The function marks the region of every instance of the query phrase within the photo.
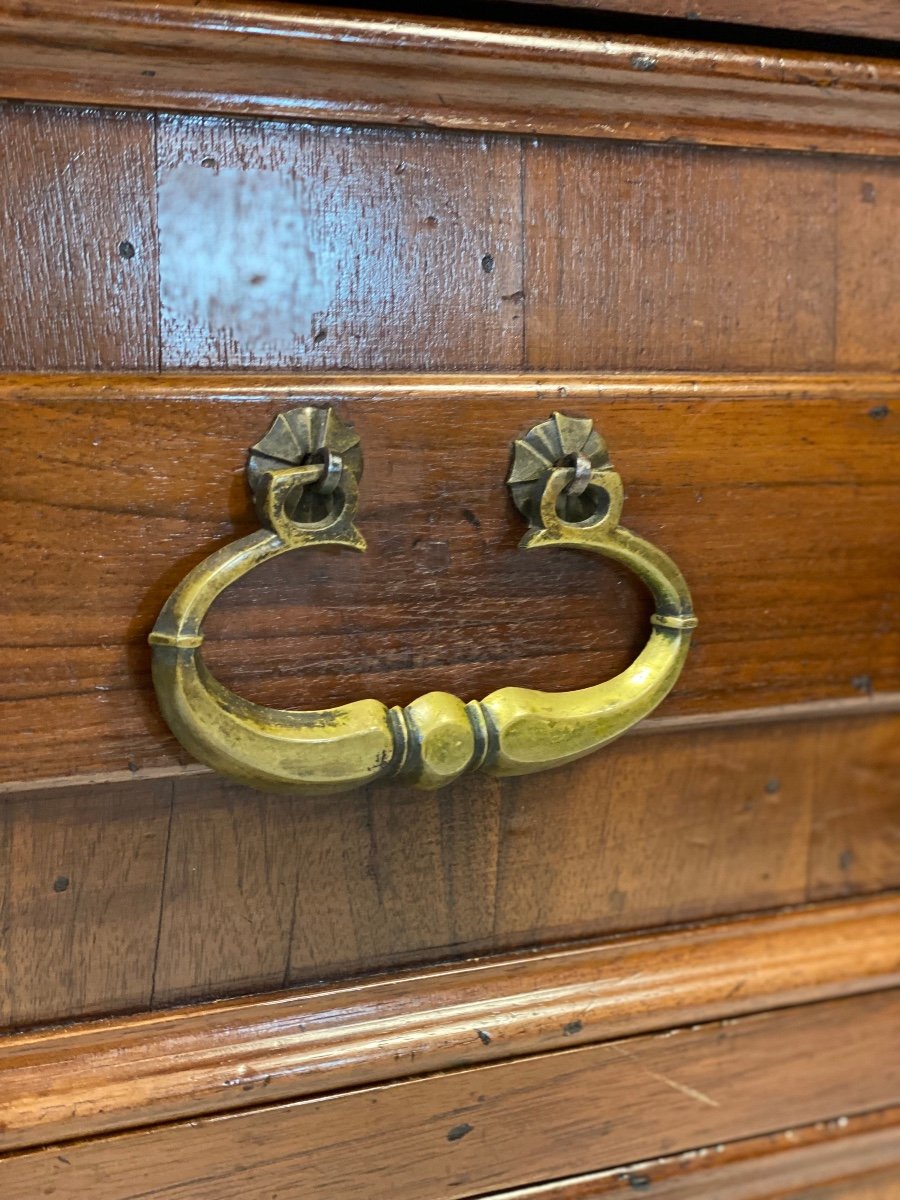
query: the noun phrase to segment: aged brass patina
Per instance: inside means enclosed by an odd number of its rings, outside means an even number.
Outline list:
[[[591,421],[555,414],[516,442],[508,484],[515,504],[530,523],[521,548],[558,547],[592,552],[624,564],[644,581],[656,601],[649,640],[635,662],[612,680],[577,691],[555,693],[508,686],[469,704],[444,691],[428,693],[402,709],[368,699],[321,711],[278,711],[243,700],[220,684],[203,664],[201,624],[211,604],[223,590],[262,563],[290,550],[337,545],[365,551],[365,542],[355,524],[362,459],[358,436],[328,408],[304,407],[282,414],[251,452],[247,473],[263,529],[216,551],[186,576],[167,601],[151,634],[154,682],[163,714],[176,737],[196,759],[254,788],[299,793],[337,792],[382,779],[401,779],[422,788],[437,788],[476,768],[498,776],[525,774],[572,761],[611,741],[654,709],[678,679],[696,622],[683,574],[661,550],[617,525],[623,504],[623,486]]]

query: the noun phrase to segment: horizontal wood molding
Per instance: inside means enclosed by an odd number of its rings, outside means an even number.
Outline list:
[[[706,401],[767,399],[782,402],[801,402],[824,396],[844,400],[900,401],[900,374],[884,372],[719,373],[715,372],[557,372],[353,373],[212,372],[174,371],[161,374],[69,372],[0,373],[0,399],[137,401],[149,398],[160,401],[219,400],[231,402],[285,402],[300,396],[311,403],[374,398],[384,401],[431,399],[450,402],[473,398],[484,401],[505,400],[511,395],[538,400],[650,400],[677,399]]]
[[[678,1155],[632,1164],[585,1176],[496,1193],[490,1200],[598,1200],[647,1193],[656,1200],[782,1200],[788,1196],[797,1200],[894,1200],[900,1188],[900,1109],[895,1108],[710,1147],[700,1147]]]
[[[161,376],[8,376],[0,379],[0,423],[4,428],[3,497],[11,533],[3,547],[5,648],[0,668],[4,721],[0,774],[8,784],[165,767],[189,761],[163,726],[152,692],[146,636],[171,589],[206,553],[257,525],[243,479],[246,452],[279,410],[298,400],[333,401],[361,433],[366,460],[360,521],[371,547],[365,556],[289,555],[223,596],[209,617],[207,660],[225,684],[250,699],[279,708],[329,706],[368,695],[399,704],[435,688],[476,696],[508,684],[576,689],[614,674],[631,660],[646,636],[648,598],[637,580],[574,554],[558,572],[517,549],[523,528],[503,485],[513,438],[557,408],[596,420],[627,485],[626,524],[670,553],[688,577],[701,623],[686,669],[659,718],[741,719],[747,709],[862,700],[858,713],[893,708],[900,685],[900,630],[891,547],[900,535],[900,484],[896,472],[900,380],[897,376],[435,375],[171,375]]]
[[[835,35],[850,35],[870,39],[900,40],[900,10],[893,0],[518,0],[516,2],[564,8],[598,11],[598,19],[608,12],[630,14],[640,17],[657,17],[793,30]],[[751,40],[755,33],[748,30],[746,37]]]
[[[324,10],[292,4],[129,0],[86,5],[75,0],[8,0],[0,5],[0,67],[3,96],[14,99],[420,126],[891,155],[900,152],[900,65],[892,61],[552,31],[521,27]]]
[[[892,989],[634,1037],[425,1075],[313,1097],[21,1151],[0,1158],[0,1191],[9,1196],[64,1194],[68,1200],[133,1200],[136,1184],[143,1196],[213,1200],[274,1195],[290,1200],[455,1200],[637,1161],[790,1128],[900,1105],[900,990]],[[245,1074],[234,1076],[236,1089],[252,1083],[265,1096],[265,1082],[245,1060]],[[582,1017],[573,1014],[567,1023],[571,1029]]]
[[[337,986],[207,1005],[7,1036],[0,1059],[0,1151],[71,1139],[155,1122],[244,1108],[428,1073],[478,1065],[705,1021],[873,991],[900,985],[900,895],[882,897],[500,959]]]

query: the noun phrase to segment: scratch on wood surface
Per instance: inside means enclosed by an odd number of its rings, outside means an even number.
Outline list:
[[[613,1045],[608,1048],[630,1061],[641,1071],[674,1090],[698,1102],[710,1107],[719,1108],[719,1102],[699,1090],[677,1081],[662,1073],[653,1070],[644,1065],[640,1060],[620,1046]]]

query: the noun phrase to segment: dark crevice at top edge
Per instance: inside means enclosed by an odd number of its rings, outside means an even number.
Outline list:
[[[855,57],[900,58],[900,41],[688,18],[637,15],[604,10],[518,3],[512,0],[481,4],[468,0],[456,3],[439,0],[390,0],[381,4],[348,2],[324,3],[319,7],[430,18],[537,27],[544,29],[656,38]]]

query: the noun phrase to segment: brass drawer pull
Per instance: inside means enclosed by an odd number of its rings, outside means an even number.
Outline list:
[[[335,792],[394,777],[424,788],[442,787],[469,769],[482,769],[493,775],[521,775],[574,760],[612,740],[649,713],[668,693],[681,671],[696,622],[683,574],[659,548],[618,526],[623,500],[622,480],[613,469],[604,444],[589,420],[555,415],[517,441],[508,483],[515,503],[530,524],[522,548],[558,547],[591,551],[626,565],[645,582],[656,602],[649,641],[634,662],[614,679],[582,690],[555,693],[509,686],[468,704],[448,693],[432,691],[402,709],[368,699],[321,711],[282,711],[260,706],[234,695],[213,677],[203,663],[201,623],[211,604],[224,589],[264,562],[292,549],[339,545],[365,551],[365,542],[355,525],[362,457],[357,434],[328,408],[305,407],[281,415],[251,453],[247,473],[264,528],[215,552],[188,574],[166,602],[151,634],[154,685],[165,719],[180,742],[196,759],[256,789],[302,793]]]

